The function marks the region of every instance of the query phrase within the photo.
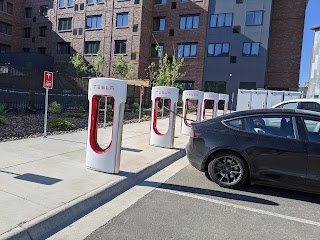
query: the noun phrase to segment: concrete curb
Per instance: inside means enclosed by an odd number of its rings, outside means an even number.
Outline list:
[[[140,169],[135,173],[127,174],[109,184],[105,185],[69,202],[64,205],[26,223],[22,223],[21,225],[0,236],[1,239],[34,240],[46,239],[84,216],[108,202],[122,193],[133,187],[137,183],[143,181],[171,164],[177,160],[185,156],[186,154],[184,149],[180,149],[174,153],[162,158],[156,160],[147,166]]]

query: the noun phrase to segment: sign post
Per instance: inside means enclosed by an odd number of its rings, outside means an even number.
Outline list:
[[[47,135],[47,120],[48,102],[48,91],[53,88],[53,72],[45,71],[44,72],[44,77],[43,86],[46,90],[45,101],[45,108],[44,125],[44,136],[46,139]]]
[[[142,96],[144,93],[144,85],[140,85],[140,98],[139,113],[139,124],[141,121],[141,115],[142,101]]]

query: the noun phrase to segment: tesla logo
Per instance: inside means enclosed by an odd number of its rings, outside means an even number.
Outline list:
[[[43,87],[45,88],[52,89],[53,87],[53,73],[48,71],[44,71],[44,76]]]
[[[198,97],[198,94],[186,94],[186,96],[190,96],[189,97],[191,96],[194,97]]]
[[[161,91],[157,90],[156,93],[162,95],[171,95],[171,92],[165,91]]]
[[[100,85],[94,85],[94,89],[108,90],[112,90],[111,91],[115,90],[114,86],[110,86]]]

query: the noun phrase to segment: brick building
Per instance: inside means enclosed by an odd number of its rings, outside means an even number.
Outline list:
[[[170,55],[177,54],[185,58],[186,65],[183,70],[188,74],[180,81],[186,89],[203,89],[231,93],[240,88],[298,89],[302,37],[307,0],[201,0],[59,0],[0,0],[0,52],[36,52],[54,57],[55,65],[64,64],[69,61],[71,53],[81,52],[89,62],[101,49],[107,64],[104,70],[104,75],[109,76],[111,67],[117,54],[123,54],[127,60],[134,60],[136,67],[134,78],[148,79],[148,67],[152,61],[156,62],[160,52],[154,47],[157,42],[160,46],[160,50]]]

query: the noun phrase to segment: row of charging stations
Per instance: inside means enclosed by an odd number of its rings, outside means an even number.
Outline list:
[[[95,170],[110,173],[119,173],[122,140],[123,122],[124,110],[127,91],[127,81],[107,78],[94,78],[89,80],[88,96],[89,104],[88,137],[87,141],[86,162],[87,167]],[[174,142],[175,123],[179,96],[179,89],[172,87],[154,87],[151,94],[152,106],[152,111],[150,131],[150,145],[160,146],[166,148],[174,148]],[[229,100],[229,96],[225,94],[207,93],[196,90],[187,90],[183,92],[183,116],[181,129],[181,133],[189,135],[191,131],[191,121],[200,121],[207,118],[206,107],[209,100],[213,102],[209,109],[213,111],[209,116],[211,119],[217,115],[218,104],[219,100],[224,102],[224,115],[226,112]],[[101,117],[100,111],[102,103],[111,105],[112,113],[112,127],[107,130],[103,128],[99,127],[99,120]],[[168,128],[160,130],[161,126],[158,120],[159,116],[159,106],[160,102],[164,103],[167,102],[168,119],[169,123]],[[108,141],[102,141],[106,134],[110,136]]]
[[[190,135],[191,131],[191,126],[190,121],[199,121],[207,119],[207,104],[210,100],[212,102],[211,107],[209,103],[209,108],[212,112],[211,118],[217,117],[218,105],[218,101],[223,101],[223,114],[226,114],[228,108],[229,100],[229,95],[225,94],[219,94],[210,92],[206,92],[195,90],[185,90],[182,97],[183,103],[183,116],[181,130],[182,134]],[[189,110],[195,111],[196,115],[190,115],[191,119],[188,114]]]

